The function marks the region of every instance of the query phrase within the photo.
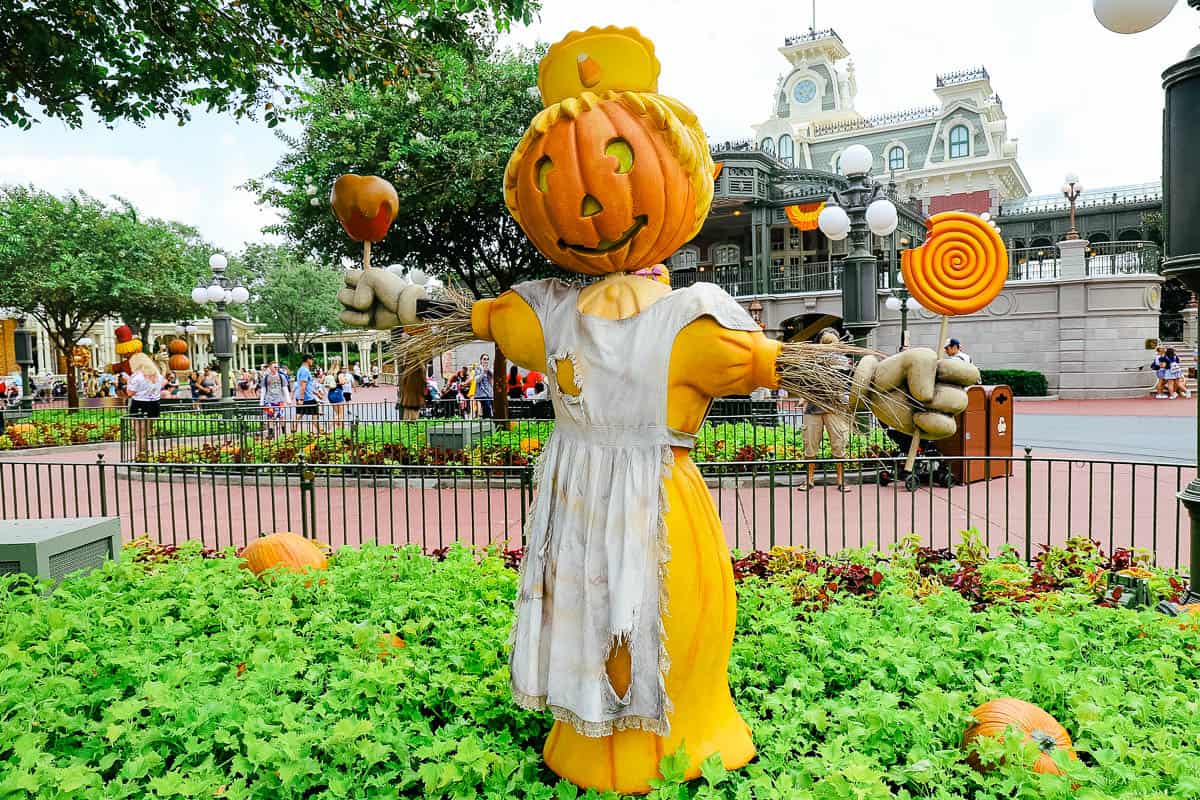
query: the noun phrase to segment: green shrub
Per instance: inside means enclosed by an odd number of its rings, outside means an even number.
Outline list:
[[[1015,396],[1022,397],[1045,397],[1049,391],[1045,374],[1035,371],[1006,369],[988,370],[981,370],[982,383],[988,385],[1007,385],[1011,387]]]
[[[368,546],[338,551],[322,581],[291,575],[258,581],[233,558],[203,559],[194,545],[183,558],[158,564],[129,557],[42,595],[17,576],[0,576],[0,798],[393,798],[602,799],[596,792],[578,793],[544,768],[540,754],[550,716],[521,710],[510,701],[506,642],[518,577],[499,558],[452,547],[441,562],[408,549]],[[1055,602],[990,605],[977,613],[959,593],[941,589],[918,601],[911,584],[884,564],[878,585],[869,567],[866,593],[802,615],[794,603],[805,569],[739,583],[737,630],[729,671],[734,700],[754,732],[757,760],[729,775],[715,761],[692,786],[679,787],[677,761],[663,759],[664,783],[650,798],[877,800],[928,797],[940,800],[1183,798],[1200,797],[1198,634],[1161,615],[1095,607],[1090,597],[1064,594]],[[974,705],[1004,695],[1035,702],[1064,723],[1081,755],[1066,777],[1030,774],[1023,766],[1035,753],[1015,740],[987,747],[983,757],[1007,761],[981,776],[967,766],[959,743]],[[407,644],[386,659],[378,656],[377,637],[395,634]],[[856,554],[847,564],[875,563],[874,554]]]

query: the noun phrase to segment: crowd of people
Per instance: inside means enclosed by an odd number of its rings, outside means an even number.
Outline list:
[[[1154,394],[1157,399],[1175,399],[1181,394],[1186,398],[1191,398],[1191,393],[1186,384],[1186,377],[1175,348],[1160,345],[1156,349],[1156,353],[1151,365],[1157,379]]]

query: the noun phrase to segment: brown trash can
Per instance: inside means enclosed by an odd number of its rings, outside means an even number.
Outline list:
[[[956,419],[956,431],[953,436],[933,442],[934,446],[946,456],[957,457],[948,464],[957,483],[967,483],[985,479],[987,467],[984,457],[988,455],[988,399],[990,387],[975,385],[967,388],[968,403],[966,408]],[[965,460],[956,460],[960,456]]]
[[[1012,388],[1004,384],[988,387],[988,455],[993,459],[1010,459],[1013,455],[1013,427],[1014,409]],[[992,460],[989,473],[992,477],[1013,475],[1013,461]]]

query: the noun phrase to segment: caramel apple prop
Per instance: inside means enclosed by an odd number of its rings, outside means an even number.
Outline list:
[[[353,240],[363,242],[363,268],[368,269],[370,260],[371,243],[383,240],[398,211],[398,196],[392,184],[380,177],[346,174],[338,178],[331,191],[330,204],[342,227]]]

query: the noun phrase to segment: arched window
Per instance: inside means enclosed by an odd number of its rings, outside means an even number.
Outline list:
[[[685,246],[676,252],[670,259],[669,267],[673,270],[695,269],[699,263],[699,248],[692,246]]]
[[[774,155],[775,149],[774,140],[768,137],[763,139],[761,143],[761,150],[769,154]]]
[[[949,158],[955,158],[969,157],[970,153],[970,132],[967,126],[962,124],[954,126],[950,131],[949,136]]]
[[[836,157],[834,161],[834,172],[841,175],[841,169],[840,165],[841,159],[841,154],[839,153]]]
[[[728,266],[737,266],[740,262],[740,245],[731,243],[715,246],[713,249],[713,263],[715,267]]]
[[[890,170],[901,170],[905,168],[905,153],[903,148],[899,146],[894,146],[889,150],[888,157],[888,165]]]
[[[789,134],[784,134],[779,137],[778,144],[778,153],[781,160],[789,166],[794,166],[794,143],[792,138]]]

